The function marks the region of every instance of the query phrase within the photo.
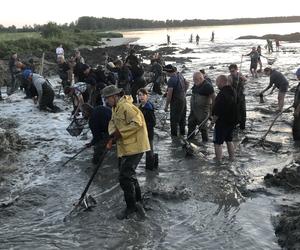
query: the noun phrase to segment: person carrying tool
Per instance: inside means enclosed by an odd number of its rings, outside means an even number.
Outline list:
[[[136,175],[135,171],[143,155],[143,153],[150,150],[146,123],[143,115],[139,108],[134,105],[132,97],[124,94],[123,90],[113,85],[105,87],[102,91],[102,95],[105,99],[107,104],[112,107],[112,117],[109,123],[108,131],[111,137],[112,137],[111,142],[115,141],[117,145],[117,154],[120,159],[119,164],[119,182],[124,194],[126,204],[126,208],[116,215],[117,218],[121,220],[125,219],[129,216],[137,212],[140,217],[145,218],[145,212],[141,203],[142,200],[141,191]]]
[[[298,78],[299,82],[297,86],[294,98],[294,105],[293,103],[294,111],[294,118],[292,130],[293,134],[293,139],[296,141],[300,141],[300,68],[298,68],[296,72],[297,80]]]
[[[92,160],[93,164],[98,164],[100,158],[103,152],[107,142],[109,136],[108,131],[108,125],[111,118],[112,113],[111,109],[105,106],[100,105],[93,108],[90,104],[84,103],[81,107],[82,112],[84,117],[88,119],[89,127],[91,131],[93,136],[92,140],[88,143],[86,145],[88,148],[92,146],[94,146],[94,151],[93,158]]]
[[[211,107],[215,99],[215,94],[214,89],[212,85],[209,81],[205,80],[203,74],[200,72],[195,72],[193,75],[194,86],[192,88],[192,94],[190,102],[190,114],[188,120],[188,134],[187,138],[192,139],[195,137],[196,129],[195,129],[197,125],[201,124],[201,128],[199,128],[201,132],[203,142],[208,142],[208,135],[206,123],[207,122],[201,123],[209,116],[211,111]]]
[[[263,93],[269,89],[273,86],[273,87],[270,93],[273,93],[274,89],[277,88],[279,89],[278,96],[278,109],[277,111],[279,112],[283,110],[285,95],[288,89],[289,83],[283,74],[275,70],[270,67],[266,67],[264,70],[264,73],[268,76],[270,77],[270,82],[268,86],[258,94],[263,97]]]

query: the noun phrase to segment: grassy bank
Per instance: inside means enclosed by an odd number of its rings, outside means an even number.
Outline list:
[[[123,37],[121,33],[106,32],[88,31],[65,31],[61,33],[59,37],[43,38],[40,34],[36,32],[12,33],[0,33],[0,58],[7,59],[13,52],[17,52],[19,54],[26,54],[35,56],[40,57],[42,52],[53,52],[59,44],[63,44],[63,46],[66,52],[71,51],[80,46],[96,46],[100,44],[102,38],[106,38]]]

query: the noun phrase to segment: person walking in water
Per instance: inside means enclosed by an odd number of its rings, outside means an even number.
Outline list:
[[[144,117],[140,109],[133,104],[133,100],[131,96],[125,95],[122,89],[118,88],[114,85],[106,86],[102,91],[102,95],[105,99],[107,104],[112,107],[112,117],[109,123],[108,131],[111,138],[112,138],[109,144],[110,146],[112,141],[116,142],[117,146],[117,154],[120,159],[119,164],[119,182],[124,194],[126,204],[126,208],[116,215],[117,218],[121,220],[128,218],[128,216],[137,212],[140,217],[145,218],[145,212],[141,203],[142,200],[141,191],[138,180],[136,176],[136,169],[143,155],[143,153],[150,150],[150,146],[148,138],[147,127]]]
[[[273,86],[271,93],[273,92],[275,88],[278,88],[279,89],[278,96],[278,109],[277,111],[279,112],[283,110],[285,95],[288,89],[289,83],[283,74],[275,70],[270,67],[266,67],[264,70],[264,73],[268,76],[270,77],[270,82],[268,86],[263,90],[261,91],[259,95],[262,96],[264,95],[262,94]]]
[[[211,39],[211,40],[209,41],[214,42],[215,36],[214,30],[213,32],[212,30]]]
[[[199,42],[200,38],[198,34],[196,36],[196,45],[199,45]]]
[[[250,66],[250,71],[253,77],[257,78],[258,77],[257,72],[257,66],[259,58],[259,54],[256,49],[256,47],[252,47],[252,51],[249,53],[245,55],[242,56],[250,56],[251,61]]]
[[[167,44],[168,46],[171,42],[170,41],[170,36],[171,35],[167,34]]]

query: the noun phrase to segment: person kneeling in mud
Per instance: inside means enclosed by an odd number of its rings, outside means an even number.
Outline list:
[[[145,212],[141,203],[142,200],[141,191],[136,175],[136,169],[143,155],[143,153],[150,150],[146,123],[143,115],[139,108],[134,105],[132,97],[124,94],[123,90],[113,85],[105,87],[102,91],[102,95],[105,99],[107,104],[112,107],[112,117],[109,123],[109,133],[112,138],[111,141],[115,141],[117,144],[117,154],[120,159],[119,164],[119,179],[120,185],[123,191],[126,204],[126,209],[116,215],[119,220],[128,218],[128,216],[137,212],[141,218],[145,218]]]
[[[81,108],[83,115],[87,120],[88,118],[89,127],[92,133],[93,137],[91,141],[92,142],[86,143],[86,147],[90,148],[88,147],[94,146],[94,153],[93,158],[92,160],[93,164],[98,164],[100,157],[101,157],[109,137],[108,130],[108,125],[111,118],[112,113],[111,109],[105,106],[100,105],[93,108],[90,104],[84,103]]]
[[[49,82],[40,75],[38,74],[32,73],[32,71],[27,69],[23,71],[23,75],[24,79],[28,80],[28,81],[30,85],[29,87],[30,93],[35,104],[39,103],[38,104],[41,111],[48,111],[49,108],[51,112],[57,112],[61,109],[53,104],[54,96],[54,91],[51,86]]]
[[[294,108],[294,118],[292,130],[293,136],[294,141],[300,141],[300,82],[299,82],[295,93],[293,106]],[[300,81],[300,68],[298,68],[298,69],[296,72],[297,79]]]
[[[263,90],[261,91],[259,95],[262,96],[264,95],[262,94],[273,86],[272,90],[271,90],[270,94],[273,93],[274,89],[277,88],[279,89],[278,98],[278,110],[276,111],[280,112],[283,110],[285,95],[288,89],[289,83],[283,74],[269,67],[267,67],[264,69],[264,73],[268,76],[270,77],[270,82],[268,86]],[[274,87],[273,85],[274,83]]]
[[[144,116],[147,127],[148,137],[151,149],[151,150],[146,152],[146,169],[151,170],[153,170],[158,167],[158,155],[153,153],[153,146],[154,128],[156,124],[156,119],[154,111],[154,105],[147,99],[149,98],[147,89],[142,88],[138,90],[138,95],[140,103],[139,109],[141,110]]]

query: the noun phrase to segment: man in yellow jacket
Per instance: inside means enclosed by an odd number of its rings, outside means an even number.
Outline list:
[[[126,204],[126,209],[116,215],[118,219],[123,219],[128,218],[129,215],[137,212],[141,217],[145,217],[145,213],[141,204],[141,190],[137,179],[135,170],[143,155],[143,153],[150,150],[150,146],[147,131],[147,127],[142,112],[133,103],[132,97],[124,94],[123,90],[113,85],[105,87],[102,91],[102,95],[106,101],[112,108],[112,117],[109,123],[108,131],[110,135],[117,144],[117,153],[120,160],[119,170],[120,168],[119,179],[120,185],[123,190]]]

